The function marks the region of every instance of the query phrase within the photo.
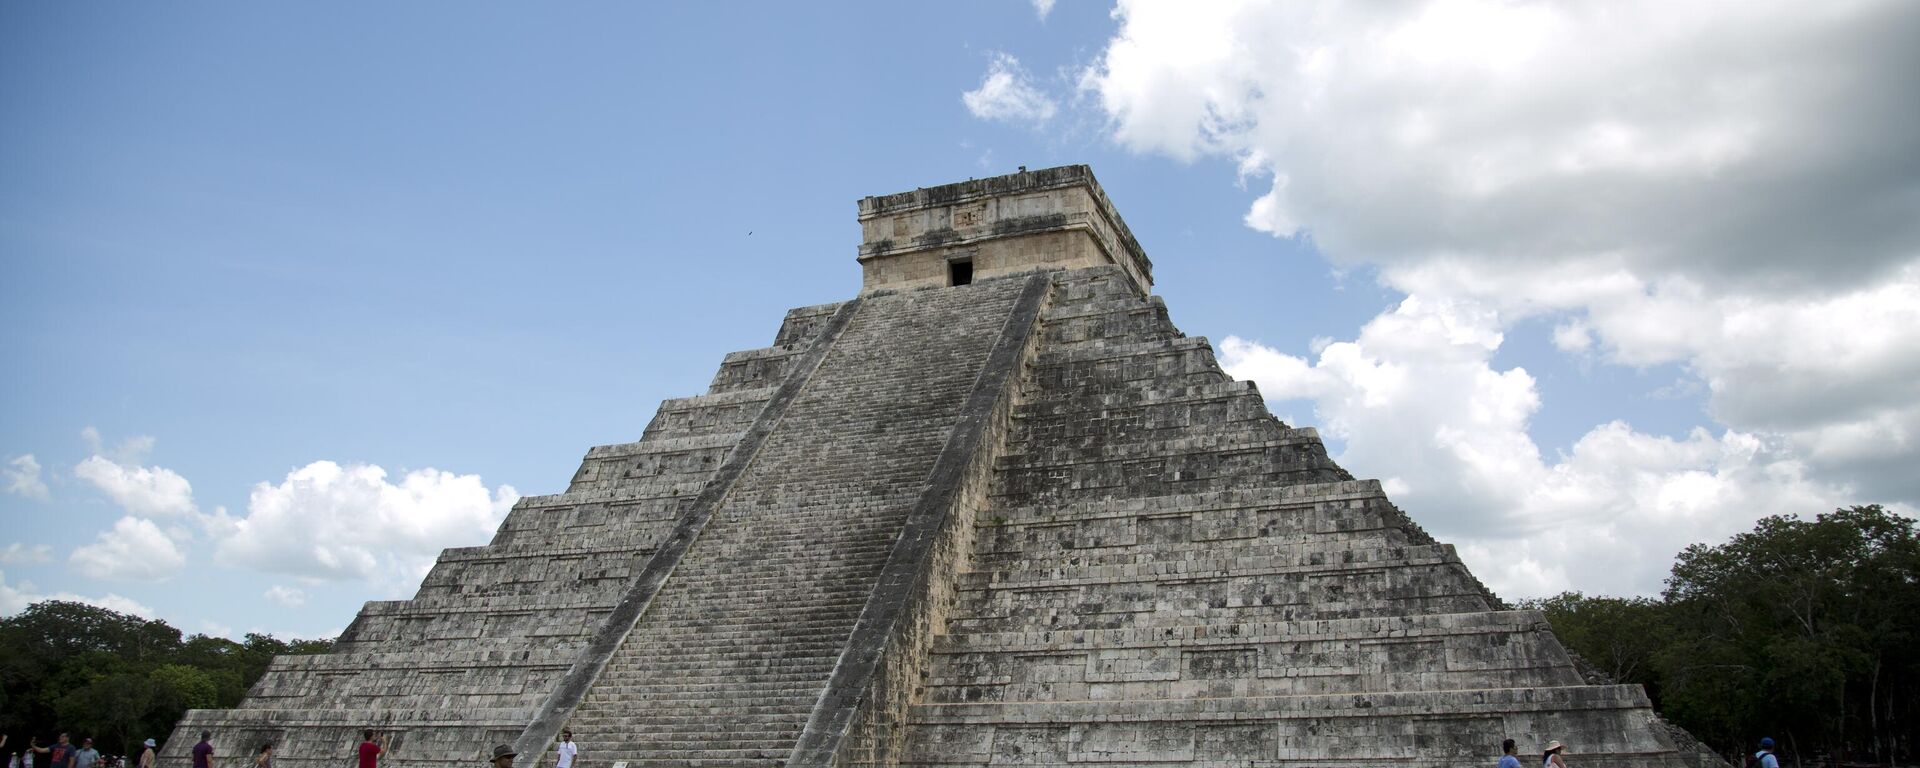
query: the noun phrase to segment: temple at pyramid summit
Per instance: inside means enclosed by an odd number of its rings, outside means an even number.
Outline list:
[[[840,302],[790,309],[768,347],[725,354],[707,392],[663,402],[636,442],[590,448],[564,493],[520,499],[489,545],[445,550],[412,599],[368,602],[327,655],[279,657],[235,710],[191,710],[163,749],[165,768],[182,768],[204,729],[225,765],[271,741],[282,768],[344,768],[365,727],[387,734],[389,767],[481,766],[498,743],[514,745],[519,768],[553,766],[555,736],[570,728],[587,768],[664,766],[987,765],[1164,766],[1491,766],[1507,737],[1536,765],[1545,742],[1561,740],[1579,768],[1723,765],[1688,736],[1657,718],[1643,689],[1586,676],[1539,612],[1510,610],[1381,492],[1332,462],[1314,430],[1274,419],[1254,385],[1224,375],[1206,339],[1182,335],[1152,290],[1152,264],[1087,167],[1070,165],[859,200],[861,292]]]

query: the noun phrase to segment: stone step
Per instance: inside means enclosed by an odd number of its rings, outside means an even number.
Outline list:
[[[1272,622],[1235,622],[1105,630],[957,633],[938,636],[931,651],[937,654],[984,652],[1039,653],[1081,649],[1114,649],[1235,645],[1248,643],[1311,642],[1369,639],[1429,638],[1507,632],[1531,632],[1550,631],[1543,613],[1531,609],[1443,614],[1391,616],[1375,618]]]
[[[1627,757],[1672,755],[1675,746],[1647,725],[1653,715],[1639,686],[1572,686],[1556,687],[1101,702],[1075,701],[918,705],[911,708],[912,727],[906,764],[966,764],[989,761],[997,750],[1018,744],[1026,762],[1153,762],[1294,761],[1321,765],[1330,758],[1358,755],[1441,764],[1483,758],[1488,746],[1506,733],[1548,733],[1580,747],[1580,755]]]
[[[1292,449],[1301,446],[1322,446],[1315,428],[1276,428],[1268,430],[1229,430],[1192,428],[1190,434],[1168,437],[1153,434],[1142,439],[1099,443],[1093,442],[1026,446],[1026,452],[1003,454],[996,463],[996,468],[1005,470],[1135,461],[1152,458],[1187,458],[1203,454]]]
[[[1257,386],[1251,381],[1229,380],[1208,383],[1162,387],[1140,386],[1117,391],[1096,393],[1041,390],[1031,392],[1015,409],[1015,420],[1044,420],[1051,417],[1066,419],[1084,419],[1089,412],[1112,409],[1135,409],[1164,404],[1212,402],[1258,394]]]
[[[835,302],[789,309],[776,336],[775,346],[789,346],[804,345],[810,343],[817,337],[827,321],[840,309],[844,302]]]
[[[1347,550],[1334,557],[1313,551],[1297,552],[1293,556],[1141,563],[1106,566],[1078,566],[1008,572],[962,574],[955,588],[962,593],[1040,590],[1056,590],[1067,587],[1095,586],[1118,591],[1142,584],[1207,582],[1225,580],[1265,580],[1277,586],[1289,585],[1298,579],[1265,578],[1272,577],[1362,573],[1459,563],[1451,545],[1413,545],[1401,547],[1382,547]]]
[[[1007,572],[1087,565],[1114,565],[1205,560],[1216,557],[1276,556],[1297,551],[1343,551],[1348,549],[1405,546],[1413,543],[1383,515],[1376,515],[1377,525],[1359,530],[1303,531],[1296,527],[1283,528],[1251,518],[1241,526],[1220,526],[1196,532],[1190,516],[1154,518],[1147,528],[1128,518],[1062,522],[1050,525],[1025,526],[1004,531],[990,524],[976,536],[974,570],[978,572]]]
[[[1375,530],[1359,536],[1326,537],[1278,542],[1255,539],[1238,539],[1206,542],[1138,543],[1071,550],[1054,557],[1022,556],[980,560],[973,572],[959,575],[959,584],[969,589],[1015,586],[1053,581],[1063,578],[1096,578],[1147,573],[1162,578],[1181,578],[1236,572],[1242,569],[1328,565],[1363,565],[1397,561],[1418,548],[1437,545],[1410,545]]]
[[[682,437],[742,431],[756,419],[777,390],[777,385],[758,388],[742,389],[721,393],[663,400],[643,432],[645,438],[668,437]]]
[[[714,394],[777,387],[786,376],[793,361],[807,350],[804,344],[785,344],[766,348],[738,351],[726,355],[709,387],[708,394]]]
[[[1175,493],[1138,496],[1124,499],[1074,502],[1063,505],[994,507],[991,518],[1001,520],[996,525],[1022,525],[1051,523],[1060,520],[1086,520],[1108,518],[1126,518],[1157,515],[1223,512],[1248,513],[1273,508],[1307,508],[1324,505],[1384,500],[1385,496],[1376,480],[1340,480],[1279,486],[1263,486],[1185,494]]]

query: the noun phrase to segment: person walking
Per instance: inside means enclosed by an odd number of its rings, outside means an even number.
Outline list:
[[[557,756],[555,768],[574,768],[578,754],[578,747],[572,740],[572,735],[570,729],[563,729],[561,736],[561,741],[557,749]]]
[[[1760,750],[1754,754],[1751,764],[1757,768],[1780,768],[1777,756],[1774,754],[1775,742],[1771,737],[1763,737],[1759,742]]]
[[[257,753],[254,763],[255,768],[272,768],[274,747],[272,743],[266,743],[261,746]]]
[[[1516,744],[1514,740],[1509,738],[1502,741],[1502,746],[1503,754],[1498,763],[1497,768],[1520,768],[1520,764],[1516,755]]]
[[[100,754],[93,746],[93,740],[89,737],[83,738],[81,748],[75,751],[73,761],[74,768],[94,768],[100,759]]]
[[[511,745],[503,744],[496,746],[492,752],[492,756],[490,761],[492,768],[512,768],[516,753]]]
[[[143,743],[142,750],[138,758],[136,768],[155,768],[154,764],[156,757],[156,743],[154,739],[148,738]]]
[[[211,732],[203,730],[200,734],[201,741],[192,748],[192,768],[213,768],[214,749],[210,743]]]
[[[1558,739],[1548,742],[1543,752],[1543,759],[1542,768],[1567,768],[1563,757],[1564,746]]]

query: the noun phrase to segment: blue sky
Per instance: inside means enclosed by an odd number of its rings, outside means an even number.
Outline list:
[[[345,626],[361,601],[408,595],[438,547],[483,543],[511,494],[557,493],[589,446],[635,440],[660,399],[702,392],[723,354],[769,344],[784,309],[850,297],[857,289],[855,201],[862,196],[1058,164],[1089,163],[1156,264],[1157,287],[1178,325],[1214,340],[1233,372],[1261,383],[1279,415],[1319,427],[1356,474],[1388,479],[1403,507],[1462,551],[1496,590],[1654,592],[1670,555],[1686,542],[1748,526],[1761,513],[1920,498],[1846,438],[1885,444],[1917,424],[1912,390],[1890,382],[1920,359],[1902,302],[1919,279],[1915,237],[1885,220],[1855,221],[1859,243],[1833,242],[1816,289],[1781,289],[1799,277],[1790,254],[1756,267],[1724,254],[1747,244],[1710,231],[1687,240],[1668,233],[1658,205],[1593,210],[1599,193],[1657,201],[1676,185],[1737,224],[1770,184],[1837,188],[1836,197],[1913,206],[1901,176],[1841,185],[1864,164],[1812,150],[1860,138],[1837,134],[1809,144],[1789,108],[1845,88],[1698,107],[1680,118],[1628,89],[1610,114],[1563,117],[1539,94],[1564,91],[1544,73],[1539,83],[1476,67],[1475,55],[1385,42],[1423,54],[1416,76],[1389,70],[1332,77],[1335,93],[1304,114],[1276,97],[1311,70],[1273,51],[1330,50],[1361,59],[1367,29],[1421,30],[1435,15],[1311,20],[1225,3],[1205,14],[1162,20],[1144,5],[10,4],[0,9],[0,612],[49,595],[89,599],[162,617],[189,631],[325,635]],[[1816,362],[1857,384],[1854,408],[1785,422],[1755,415],[1806,390],[1750,392],[1749,377],[1786,382]],[[1805,357],[1737,353],[1757,329],[1815,312],[1886,330],[1851,345],[1810,344]],[[1649,146],[1698,146],[1730,177],[1777,136],[1799,137],[1802,175],[1754,183],[1745,193]],[[1469,138],[1478,119],[1510,126],[1484,146],[1369,148],[1370,126],[1422,115],[1414,124]],[[1712,90],[1724,71],[1682,46],[1607,64],[1630,76],[1662,66],[1686,89]],[[1837,55],[1842,85],[1870,84],[1896,52],[1823,37],[1807,59]],[[1514,98],[1458,115],[1414,92],[1478,81]],[[1911,11],[1822,23],[1852,35],[1913,27]],[[1419,179],[1488,172],[1473,194],[1425,190]],[[1515,22],[1547,42],[1592,21],[1570,5],[1559,25]],[[1555,541],[1616,541],[1620,557],[1573,557]],[[1567,170],[1548,179],[1495,172],[1558,157]],[[316,461],[341,466],[359,490],[333,494]],[[1599,153],[1570,160],[1537,147],[1596,141]],[[1436,160],[1461,153],[1486,159],[1469,173]],[[1733,139],[1693,126],[1760,125]],[[1808,26],[1755,12],[1767,30]]]

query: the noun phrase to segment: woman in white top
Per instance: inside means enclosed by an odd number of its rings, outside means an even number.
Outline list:
[[[1564,746],[1556,739],[1547,744],[1543,753],[1543,759],[1542,768],[1566,768],[1566,764],[1562,756]]]

